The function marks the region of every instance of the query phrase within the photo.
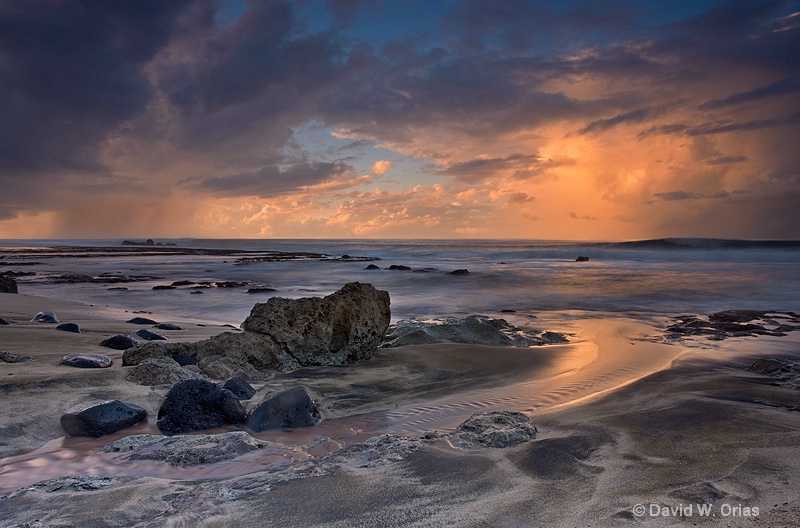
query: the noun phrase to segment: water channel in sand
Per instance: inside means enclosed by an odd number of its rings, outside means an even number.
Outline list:
[[[42,480],[71,475],[124,476],[141,476],[184,480],[230,477],[265,470],[279,470],[297,460],[322,456],[341,445],[360,442],[377,435],[390,434],[416,436],[431,430],[450,431],[476,411],[514,410],[525,412],[535,420],[536,414],[562,406],[575,404],[624,386],[669,365],[684,350],[680,346],[654,342],[641,338],[654,332],[652,327],[629,319],[595,319],[576,322],[581,341],[567,345],[552,345],[559,360],[536,379],[504,386],[456,393],[430,400],[401,406],[389,410],[328,420],[313,428],[253,434],[258,438],[276,443],[226,462],[192,467],[175,467],[162,462],[125,460],[119,453],[103,453],[102,447],[115,440],[134,434],[159,434],[154,418],[121,432],[96,439],[64,437],[53,440],[32,452],[0,460],[0,495]],[[328,447],[321,445],[310,453],[298,448],[322,437],[334,440]]]

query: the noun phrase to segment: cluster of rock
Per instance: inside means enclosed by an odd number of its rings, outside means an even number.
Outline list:
[[[425,273],[439,271],[435,268],[426,267],[416,269],[406,265],[391,265],[385,268],[381,268],[373,263],[364,268],[366,270],[379,270],[384,269],[392,271],[411,271],[421,273]],[[466,269],[458,269],[448,272],[448,274],[455,275],[468,275],[469,271]]]
[[[273,297],[264,303],[257,303],[242,325],[243,333],[224,332],[207,340],[193,343],[175,343],[153,342],[125,350],[123,357],[123,366],[136,366],[149,359],[184,357],[192,359],[203,374],[214,379],[224,379],[237,374],[243,374],[254,379],[260,379],[270,370],[290,371],[304,366],[323,365],[339,365],[370,358],[378,348],[390,323],[390,301],[388,292],[378,290],[369,284],[354,282],[323,298],[314,297],[295,299]]]
[[[564,334],[554,332],[523,329],[510,324],[504,319],[497,319],[479,315],[472,315],[464,317],[452,317],[424,321],[404,320],[398,322],[390,328],[382,347],[392,347],[447,342],[454,343],[525,347],[569,342]]]
[[[667,327],[666,331],[676,338],[687,336],[699,336],[706,337],[712,340],[722,340],[733,337],[764,336],[784,337],[791,331],[800,330],[800,315],[791,312],[746,310],[730,310],[710,314],[706,319],[692,315],[683,315],[675,318],[675,322]]]
[[[164,243],[160,242],[156,243],[153,239],[148,239],[144,242],[138,241],[124,240],[120,245],[127,246],[146,246],[150,247],[155,246],[165,246],[176,247],[178,244],[171,242]]]
[[[767,375],[775,378],[776,384],[796,389],[800,389],[800,359],[795,358],[775,357],[757,359],[748,369],[749,371]]]

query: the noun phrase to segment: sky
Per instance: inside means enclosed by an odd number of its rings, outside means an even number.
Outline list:
[[[169,0],[0,0],[0,238],[103,238],[128,237],[275,238],[512,238],[578,240],[624,240],[669,237],[800,239],[800,1],[646,0],[514,0]]]

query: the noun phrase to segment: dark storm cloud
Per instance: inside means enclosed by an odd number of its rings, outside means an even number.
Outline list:
[[[37,2],[13,1],[0,4],[0,116],[0,185],[7,189],[11,180],[24,180],[26,186],[42,185],[51,186],[57,183],[59,172],[97,173],[105,170],[97,158],[97,150],[114,128],[143,110],[153,94],[141,68],[170,37],[172,26],[187,1],[134,0],[109,2],[83,2],[77,1]]]
[[[350,170],[348,165],[338,162],[312,162],[296,164],[288,167],[281,167],[277,165],[269,165],[257,171],[209,178],[198,183],[194,186],[201,190],[213,193],[218,196],[252,196],[267,197],[299,191],[302,187],[324,182]]]
[[[579,131],[582,134],[602,132],[610,129],[620,124],[629,123],[640,123],[651,115],[651,109],[645,108],[641,108],[609,118],[594,121]]]
[[[766,86],[762,86],[755,89],[740,93],[733,94],[725,98],[707,102],[700,106],[701,109],[713,109],[757,101],[782,95],[800,92],[800,76],[796,76],[779,80]]]

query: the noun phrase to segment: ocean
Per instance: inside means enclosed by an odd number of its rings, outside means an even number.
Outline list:
[[[283,297],[324,296],[353,281],[366,282],[390,293],[393,321],[476,314],[492,316],[554,312],[662,316],[709,313],[729,309],[800,311],[800,241],[751,241],[708,239],[663,239],[628,242],[573,242],[510,240],[311,240],[173,239],[154,242],[165,246],[123,246],[119,240],[0,240],[0,272],[15,272],[21,293],[61,298],[122,310],[158,313],[176,320],[185,319],[239,325],[254,305],[274,295]],[[269,288],[275,291],[247,292],[252,288]],[[152,289],[179,283],[174,289]],[[228,282],[230,287],[205,287]],[[469,273],[452,274],[457,269]]]

